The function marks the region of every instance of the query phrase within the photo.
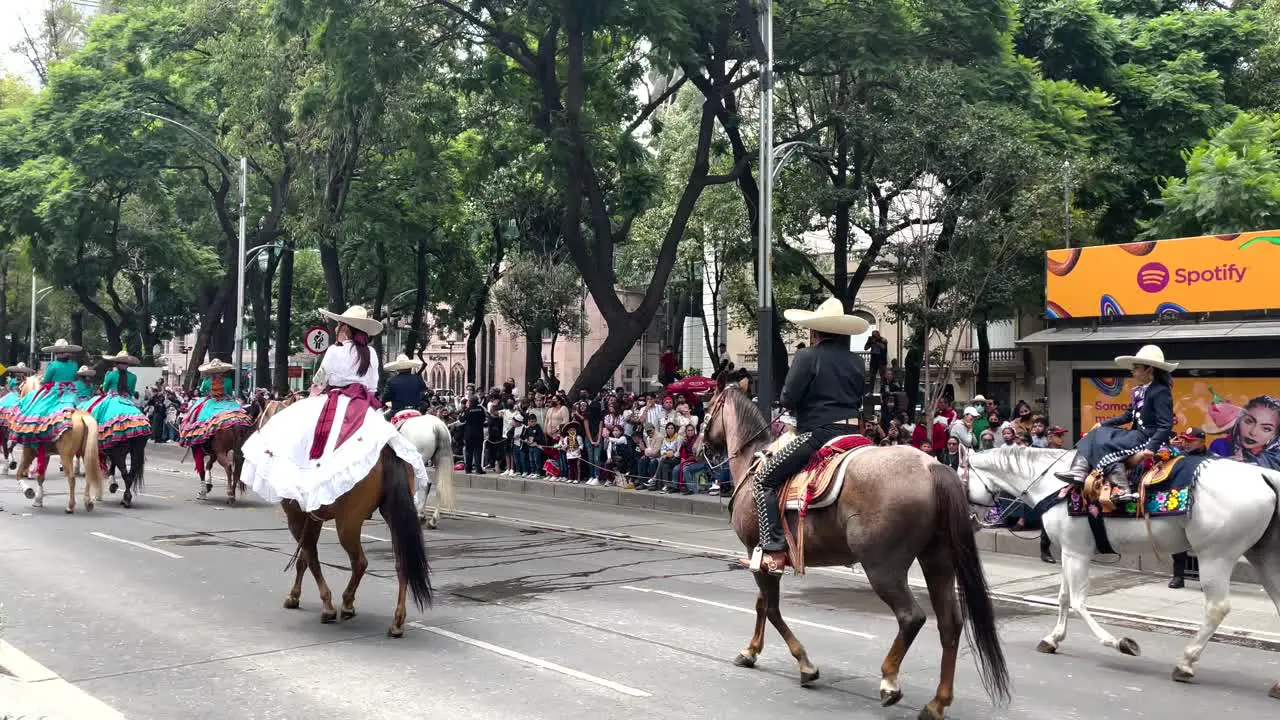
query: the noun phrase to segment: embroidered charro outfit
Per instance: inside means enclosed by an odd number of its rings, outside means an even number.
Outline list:
[[[418,408],[421,404],[426,391],[426,386],[420,374],[423,365],[422,361],[409,358],[406,354],[401,354],[395,360],[384,365],[383,369],[391,374],[383,391],[382,399],[388,408],[388,417],[393,416],[400,411]]]
[[[323,392],[285,407],[244,443],[243,482],[267,501],[295,500],[304,511],[314,511],[335,501],[364,479],[378,462],[385,446],[411,465],[419,484],[430,482],[420,453],[382,415],[376,395],[380,367],[375,350],[367,345],[370,337],[382,331],[382,324],[368,316],[364,308],[355,305],[343,314],[320,312],[351,329],[353,338],[331,345],[321,361],[317,384]],[[368,353],[368,366],[360,370],[361,348]]]
[[[1125,495],[1116,499],[1117,504],[1137,500],[1124,465],[1124,460],[1143,451],[1155,452],[1171,438],[1174,421],[1173,399],[1168,373],[1177,368],[1177,363],[1167,362],[1160,347],[1147,344],[1136,355],[1116,357],[1115,363],[1122,368],[1146,367],[1153,369],[1155,379],[1132,390],[1130,405],[1122,415],[1106,420],[1087,434],[1076,447],[1076,455],[1069,470],[1055,475],[1065,482],[1082,483],[1094,468],[1101,468],[1113,485],[1125,489]]]
[[[53,345],[42,348],[42,352],[54,353],[55,359],[43,366],[43,387],[23,398],[14,412],[10,427],[15,442],[27,446],[41,446],[55,441],[71,426],[71,418],[76,408],[77,399],[75,383],[78,367],[71,358],[71,354],[81,352],[80,346],[70,344],[64,339],[60,339]]]
[[[198,368],[203,378],[196,393],[202,398],[195,401],[181,422],[178,441],[180,446],[189,447],[203,489],[205,478],[205,449],[210,440],[220,431],[227,428],[252,427],[252,420],[234,397],[234,380],[227,375],[234,370],[234,366],[216,358]],[[199,496],[202,500],[206,491],[202,489]]]
[[[787,562],[787,543],[781,524],[778,492],[784,482],[804,468],[813,453],[835,437],[857,433],[865,388],[865,366],[861,357],[851,352],[849,336],[864,332],[869,324],[861,318],[844,314],[842,302],[833,298],[823,303],[816,311],[788,310],[783,314],[792,324],[819,332],[819,342],[796,353],[781,394],[780,405],[796,418],[795,438],[764,461],[757,473],[755,495],[760,531],[759,548],[764,554],[762,567],[772,573],[781,573]]]

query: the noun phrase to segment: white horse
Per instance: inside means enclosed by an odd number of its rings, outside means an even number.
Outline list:
[[[1194,666],[1211,637],[1230,611],[1229,586],[1232,571],[1242,554],[1257,570],[1266,591],[1280,612],[1280,473],[1229,460],[1215,460],[1202,467],[1194,488],[1194,508],[1188,515],[1150,518],[1150,535],[1145,520],[1109,519],[1104,521],[1109,542],[1118,552],[1153,550],[1162,555],[1193,550],[1198,558],[1205,603],[1205,620],[1172,672],[1172,680],[1189,683],[1194,677]],[[1070,466],[1075,451],[1011,447],[970,454],[962,472],[972,504],[991,506],[1000,490],[1033,507],[1067,485],[1053,476]],[[1065,637],[1069,609],[1078,614],[1104,646],[1135,657],[1141,650],[1131,638],[1116,639],[1093,618],[1086,607],[1091,559],[1097,553],[1087,517],[1069,517],[1065,501],[1060,501],[1043,514],[1043,525],[1052,541],[1061,548],[1062,557],[1058,620],[1053,630],[1036,647],[1041,653],[1056,653]],[[1280,681],[1270,691],[1271,697],[1280,699]]]
[[[428,520],[426,503],[432,487],[418,487],[415,498],[420,520],[426,522],[429,529],[437,529],[442,510],[454,510],[456,506],[455,491],[453,482],[454,462],[452,451],[452,437],[446,424],[438,417],[425,414],[404,420],[398,427],[400,434],[415,447],[425,460],[434,462],[436,469],[434,485],[437,491],[435,512]]]

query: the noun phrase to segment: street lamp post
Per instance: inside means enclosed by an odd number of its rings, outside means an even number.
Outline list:
[[[46,296],[56,288],[48,287],[37,292],[37,277],[33,270],[31,281],[31,298],[29,351],[28,363],[33,367],[36,365],[36,310],[39,300]]]
[[[766,420],[771,419],[774,394],[773,359],[772,256],[772,199],[774,154],[773,139],[773,41],[772,0],[761,0],[759,21],[763,48],[761,76],[760,123],[760,184],[758,215],[759,234],[758,261],[758,313],[757,346],[758,406]]]

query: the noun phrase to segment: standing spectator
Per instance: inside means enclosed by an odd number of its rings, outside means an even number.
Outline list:
[[[963,447],[970,450],[976,448],[976,438],[973,425],[980,414],[975,408],[967,407],[958,421],[952,423],[948,432],[948,437],[956,438]]]
[[[570,413],[569,409],[558,395],[552,395],[549,401],[550,406],[546,411],[545,416],[542,421],[544,428],[544,432],[549,434],[558,435],[563,432],[564,427],[570,420]]]
[[[511,464],[505,475],[512,475],[527,476],[527,469],[525,465],[525,457],[522,449],[525,418],[523,414],[516,412],[511,415],[512,428],[505,437]]]
[[[945,449],[939,453],[938,460],[945,465],[958,472],[963,463],[963,454],[966,450],[961,444],[958,438],[953,436],[948,438],[946,442]]]
[[[465,457],[464,469],[467,473],[483,475],[483,448],[485,440],[485,430],[487,419],[487,414],[481,406],[479,398],[473,395],[468,398],[466,409],[463,415],[463,437]]]
[[[995,436],[991,429],[985,429],[979,436],[977,449],[980,451],[992,449],[994,448],[996,443]]]
[[[674,350],[674,346],[669,345],[664,353],[660,356],[659,363],[659,382],[664,386],[668,385],[676,380],[677,361]]]
[[[565,435],[559,440],[559,448],[563,457],[564,471],[564,477],[567,482],[576,483],[582,482],[581,458],[584,448],[581,438],[578,434],[579,423],[572,421],[565,426]]]
[[[1015,407],[1014,414],[1012,421],[1016,433],[1019,435],[1025,434],[1030,435],[1034,418],[1034,416],[1029,404],[1024,401],[1020,400]]]
[[[1038,448],[1048,448],[1048,439],[1046,433],[1046,423],[1043,417],[1035,417],[1032,422],[1031,439],[1031,446]]]
[[[973,431],[976,436],[980,437],[982,432],[991,427],[990,421],[987,414],[987,400],[983,395],[979,394],[971,400],[970,406],[976,410],[979,414],[975,419],[973,425]]]
[[[911,444],[918,449],[923,450],[923,444],[928,442],[932,445],[931,430],[931,424],[928,416],[922,411],[917,417],[917,421],[911,435]]]
[[[536,414],[526,417],[526,425],[521,437],[523,445],[522,451],[524,458],[525,478],[543,477],[543,456],[542,447],[548,442]]]
[[[870,376],[873,389],[876,383],[882,381],[882,372],[888,367],[888,342],[877,329],[872,331],[864,346],[864,350],[870,353]]]

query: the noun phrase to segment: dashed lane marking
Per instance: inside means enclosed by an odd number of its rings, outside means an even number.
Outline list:
[[[627,585],[623,585],[621,589],[664,596],[686,601],[699,603],[718,608],[747,614],[756,615],[756,610],[744,608],[682,594],[660,590]],[[875,639],[875,635],[808,621],[796,619],[788,617],[786,623],[809,627],[869,639]]]
[[[362,533],[360,537],[363,539],[380,542],[390,542],[389,539]],[[334,532],[337,532],[336,527],[322,526],[322,529]]]
[[[182,559],[183,556],[169,551],[147,545],[143,543],[114,536],[96,531],[89,533],[94,536],[103,539],[128,545],[153,552],[173,559]]]
[[[462,635],[434,626],[429,626],[415,621],[407,624],[417,629],[444,637],[537,667],[555,672],[603,687],[631,697],[644,698],[652,697],[649,692],[635,688],[548,661]]]

